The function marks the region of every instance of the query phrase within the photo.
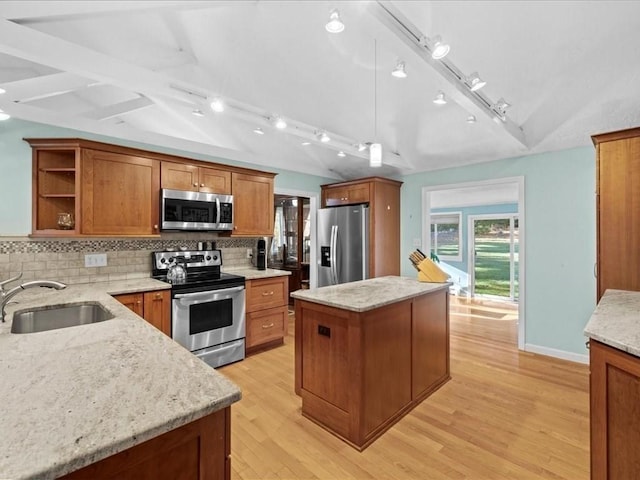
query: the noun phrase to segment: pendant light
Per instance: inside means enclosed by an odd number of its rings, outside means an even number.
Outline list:
[[[369,147],[369,166],[372,168],[377,168],[382,166],[382,148],[380,143],[377,143],[377,40],[374,38],[374,142]]]

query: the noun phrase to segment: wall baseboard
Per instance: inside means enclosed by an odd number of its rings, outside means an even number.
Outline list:
[[[545,355],[561,359],[584,364],[589,364],[589,355],[575,353],[547,347],[537,345],[529,344],[525,344],[524,350],[528,352]]]

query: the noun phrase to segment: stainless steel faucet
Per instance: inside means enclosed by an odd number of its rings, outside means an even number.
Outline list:
[[[36,287],[42,287],[53,288],[58,290],[66,288],[65,284],[59,282],[46,280],[42,281],[34,281],[26,282],[7,291],[5,291],[4,286],[9,283],[18,280],[22,277],[22,271],[19,275],[4,281],[0,282],[0,318],[1,322],[5,323],[5,308],[11,298],[25,289]]]

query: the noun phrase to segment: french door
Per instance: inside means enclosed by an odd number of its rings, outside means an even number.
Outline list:
[[[469,215],[468,220],[468,253],[469,295],[474,296],[482,296],[495,297],[517,301],[519,296],[519,247],[518,214],[497,214],[495,215]]]

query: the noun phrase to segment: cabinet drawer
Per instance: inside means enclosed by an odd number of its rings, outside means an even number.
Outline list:
[[[247,314],[246,348],[249,348],[272,341],[284,338],[288,315],[288,307],[282,306]]]
[[[285,276],[262,279],[251,280],[246,282],[246,296],[247,312],[253,312],[259,310],[287,305],[288,301],[288,278]]]

